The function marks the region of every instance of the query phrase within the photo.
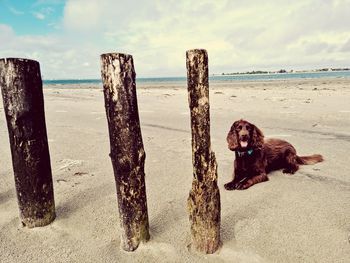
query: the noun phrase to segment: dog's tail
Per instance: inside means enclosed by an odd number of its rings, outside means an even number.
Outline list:
[[[324,160],[322,155],[318,154],[313,154],[315,155],[305,156],[298,156],[297,155],[296,160],[298,164],[306,165],[310,165],[315,164]]]

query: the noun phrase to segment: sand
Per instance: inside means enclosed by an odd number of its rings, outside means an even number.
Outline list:
[[[46,118],[54,183],[57,218],[50,226],[33,229],[23,228],[19,222],[7,129],[1,103],[0,112],[0,262],[350,262],[350,185],[349,162],[350,140],[350,79],[319,79],[278,81],[220,83],[212,84],[210,93],[212,149],[216,153],[222,206],[222,220],[221,231],[223,244],[220,250],[212,255],[201,255],[191,250],[188,214],[186,210],[186,200],[192,183],[191,139],[186,84],[158,85],[138,85],[138,97],[141,126],[146,154],[146,181],[151,240],[138,248],[136,252],[128,253],[120,249],[120,235],[114,178],[109,154],[109,139],[101,87],[88,85],[72,86],[44,86]],[[240,118],[245,118],[260,127],[267,137],[286,139],[294,144],[300,155],[319,153],[324,156],[325,162],[311,166],[304,166],[294,175],[290,176],[278,171],[269,174],[270,181],[255,185],[246,191],[226,191],[222,185],[231,179],[234,154],[227,149],[226,135],[231,123]]]

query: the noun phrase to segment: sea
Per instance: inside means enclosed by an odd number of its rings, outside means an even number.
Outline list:
[[[350,71],[327,71],[315,72],[281,73],[259,74],[246,74],[224,75],[209,75],[209,82],[212,83],[233,82],[238,81],[265,81],[278,80],[301,79],[309,79],[332,78],[350,78]],[[180,84],[188,82],[186,77],[155,77],[145,78],[139,77],[141,78],[136,78],[136,82],[142,84],[150,84],[155,83],[162,84],[162,83],[166,84],[170,83],[172,84],[176,83]],[[43,80],[44,84],[55,84],[59,85],[70,84],[100,84],[102,83],[101,79],[62,79],[60,80]]]

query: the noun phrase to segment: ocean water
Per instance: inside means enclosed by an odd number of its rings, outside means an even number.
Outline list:
[[[209,82],[214,83],[228,82],[243,81],[257,81],[298,79],[308,79],[331,78],[350,78],[350,71],[332,71],[328,72],[319,72],[287,73],[265,74],[250,74],[228,75],[213,75],[209,77]],[[187,83],[187,77],[160,77],[158,78],[136,78],[137,83],[143,84],[162,83]],[[59,85],[66,84],[101,84],[101,79],[67,79],[63,80],[43,80],[44,84],[55,84]]]

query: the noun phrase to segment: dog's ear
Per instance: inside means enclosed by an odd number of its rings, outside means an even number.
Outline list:
[[[238,139],[236,129],[236,127],[238,123],[238,121],[237,121],[232,124],[232,125],[229,132],[228,133],[227,138],[228,148],[233,151],[235,151],[238,147]]]
[[[261,148],[263,146],[264,142],[264,136],[261,130],[254,125],[252,124],[251,123],[252,127],[252,146],[256,148]]]

